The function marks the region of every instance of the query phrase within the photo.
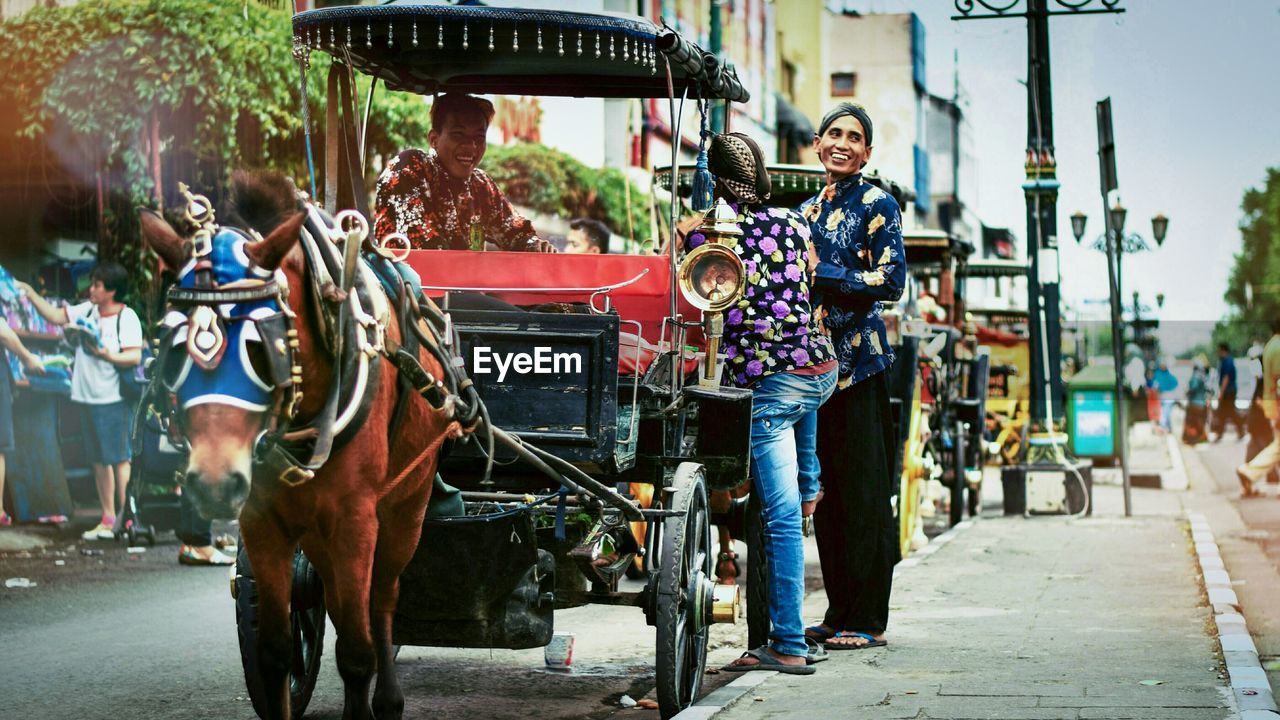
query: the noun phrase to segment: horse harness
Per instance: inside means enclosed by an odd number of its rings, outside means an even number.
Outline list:
[[[292,488],[309,481],[334,451],[355,436],[366,419],[381,376],[380,355],[397,367],[399,391],[389,430],[392,443],[402,422],[409,392],[421,394],[435,410],[450,413],[463,428],[472,429],[484,411],[477,393],[451,348],[459,346],[450,320],[427,299],[419,299],[393,263],[402,259],[368,241],[368,223],[358,212],[344,211],[334,219],[308,201],[303,204],[306,217],[299,237],[307,264],[305,298],[317,332],[317,346],[333,360],[333,377],[321,413],[305,421],[296,416],[303,395],[298,318],[288,304],[290,290],[283,272],[256,267],[243,249],[255,240],[238,229],[216,225],[210,201],[181,187],[188,201],[185,217],[198,228],[192,240],[192,259],[181,272],[179,282],[168,290],[155,367],[140,413],[154,405],[176,446],[185,447],[184,410],[199,403],[214,402],[265,412],[267,420],[252,450],[255,470]],[[401,343],[391,343],[385,332],[390,318],[389,293],[398,299]],[[445,372],[437,379],[419,363],[418,344],[432,352]]]

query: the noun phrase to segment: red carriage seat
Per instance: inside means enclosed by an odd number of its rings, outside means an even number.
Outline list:
[[[662,321],[670,313],[671,271],[669,257],[656,255],[586,254],[559,254],[438,250],[413,250],[406,261],[420,275],[425,292],[432,297],[440,297],[448,290],[484,292],[514,305],[523,306],[554,302],[589,303],[597,288],[622,285],[596,295],[593,306],[604,310],[606,296],[622,320],[640,322],[640,367],[642,371],[653,358],[662,332]],[[636,355],[635,326],[624,324],[621,329],[620,370],[629,375]],[[698,320],[700,312],[677,293],[680,312],[686,320]],[[687,343],[701,345],[701,336],[691,332]]]

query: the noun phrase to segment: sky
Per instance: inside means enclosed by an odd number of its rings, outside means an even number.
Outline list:
[[[1240,203],[1246,188],[1262,186],[1267,167],[1280,166],[1280,81],[1280,0],[1120,0],[1121,15],[1054,16],[1049,20],[1056,156],[1060,183],[1058,221],[1063,299],[1084,317],[1105,318],[1107,292],[1105,255],[1086,247],[1103,232],[1095,111],[1096,101],[1111,96],[1121,203],[1129,210],[1125,228],[1152,241],[1150,218],[1160,211],[1170,218],[1166,241],[1158,251],[1125,257],[1123,277],[1125,298],[1138,289],[1144,306],[1154,308],[1157,291],[1166,295],[1161,322],[1214,322],[1229,312],[1222,296],[1239,242]],[[1025,243],[1024,159],[1026,130],[1026,20],[1021,18],[953,22],[954,0],[846,0],[847,8],[864,12],[915,12],[925,24],[929,92],[948,97],[952,95],[955,52],[978,164],[978,215],[986,225],[1011,229]],[[1068,217],[1079,209],[1089,215],[1084,244],[1076,244]]]

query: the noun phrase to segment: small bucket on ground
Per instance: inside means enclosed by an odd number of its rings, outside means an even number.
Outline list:
[[[570,633],[555,632],[552,637],[551,642],[545,646],[544,653],[545,664],[549,669],[564,670],[571,670],[574,641],[574,635]]]

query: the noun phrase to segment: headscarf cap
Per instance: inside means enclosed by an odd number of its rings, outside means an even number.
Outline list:
[[[841,117],[850,116],[858,120],[862,125],[865,136],[865,145],[870,148],[873,143],[873,126],[869,115],[863,106],[848,102],[842,102],[824,116],[817,132],[817,137],[822,137],[831,124]]]

